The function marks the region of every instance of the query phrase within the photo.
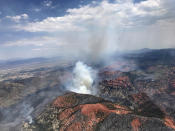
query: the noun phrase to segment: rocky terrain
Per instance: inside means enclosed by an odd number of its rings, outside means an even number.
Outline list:
[[[43,68],[13,74],[3,75],[3,81],[1,78],[0,89],[0,112],[0,127],[5,127],[1,125],[11,122],[12,124],[15,120],[8,117],[10,113],[14,116],[20,115],[16,112],[23,109],[22,102],[30,106],[25,110],[30,111],[27,115],[23,115],[19,119],[18,124],[12,125],[11,128],[0,128],[6,130],[41,131],[87,131],[95,130],[104,131],[132,131],[171,131],[175,130],[175,54],[175,50],[171,49],[166,49],[162,50],[149,50],[125,54],[119,59],[113,58],[113,61],[105,65],[95,64],[97,65],[89,64],[93,67],[98,70],[97,78],[95,80],[94,87],[98,91],[94,94],[80,94],[72,92],[66,90],[64,86],[72,76],[71,72],[73,63],[57,67]],[[13,109],[18,111],[11,113]]]
[[[175,128],[174,124],[175,124],[173,120],[164,114],[164,112],[160,110],[157,106],[153,104],[145,94],[139,94],[132,96],[135,102],[138,106],[137,108],[133,109],[127,107],[117,103],[105,100],[101,98],[90,95],[85,95],[73,93],[67,93],[64,95],[59,97],[52,102],[50,106],[45,109],[43,113],[42,113],[35,119],[34,124],[29,125],[28,123],[24,123],[24,129],[29,130],[39,131],[39,130],[43,131],[56,130],[65,131],[63,130],[72,131],[80,131],[84,130],[91,131],[95,130],[104,131],[108,130],[109,131],[131,131],[129,130],[137,131],[141,130],[148,131],[148,130],[155,131],[159,130],[164,131],[171,131]],[[148,106],[150,109],[147,110]]]
[[[23,121],[32,121],[32,117],[42,111],[44,106],[50,102],[63,92],[64,84],[71,76],[71,72],[72,64],[65,61],[60,61],[52,63],[53,62],[42,62],[38,61],[33,63],[25,63],[25,66],[22,61],[13,65],[9,64],[7,70],[5,67],[1,68],[0,66],[0,127],[2,131],[9,131],[13,130],[17,131],[21,130],[20,127]]]

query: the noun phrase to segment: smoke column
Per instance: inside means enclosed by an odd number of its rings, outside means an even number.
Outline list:
[[[79,61],[80,62],[77,62],[73,70],[73,78],[71,84],[72,85],[68,87],[68,90],[78,93],[87,94],[92,94],[93,90],[94,90],[93,87],[94,80],[96,76],[96,71],[90,67]]]

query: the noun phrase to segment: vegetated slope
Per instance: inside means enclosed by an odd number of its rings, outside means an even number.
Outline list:
[[[35,118],[32,124],[24,123],[24,129],[26,130],[30,129],[35,130],[75,130],[79,131],[84,130],[111,130],[128,131],[132,130],[137,131],[155,131],[159,130],[164,131],[175,130],[175,68],[175,63],[174,58],[175,50],[171,50],[151,50],[144,52],[133,54],[126,55],[124,60],[117,61],[110,65],[99,70],[99,76],[97,90],[98,88],[98,97],[90,95],[86,95],[73,93],[68,93],[64,95],[57,98],[50,106],[45,109],[45,111]]]
[[[38,131],[60,130],[61,131],[67,130],[68,131],[80,131],[85,130],[90,131],[95,130],[104,131],[108,130],[109,131],[127,131],[133,130],[135,131],[142,130],[149,131],[147,130],[155,131],[159,130],[164,131],[172,131],[174,127],[174,121],[165,115],[157,106],[153,104],[148,100],[145,103],[140,100],[141,103],[138,102],[138,110],[133,110],[125,106],[117,104],[117,103],[105,100],[101,98],[90,95],[86,95],[73,93],[67,93],[64,95],[59,97],[53,101],[49,107],[35,119],[34,123],[30,125],[26,123],[24,125],[24,130],[30,130],[30,129]],[[133,96],[133,99],[137,100],[138,98],[143,97],[147,97],[141,94],[136,95],[138,96]],[[141,106],[147,103],[146,106],[152,107],[148,111]],[[150,111],[157,113],[157,115],[155,114],[150,115]]]

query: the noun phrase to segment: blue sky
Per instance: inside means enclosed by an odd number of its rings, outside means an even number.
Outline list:
[[[14,59],[19,58],[44,57],[63,56],[76,56],[93,57],[95,53],[97,58],[120,50],[128,50],[146,48],[174,48],[175,46],[175,2],[174,0],[0,0],[0,60]]]
[[[57,16],[64,15],[66,10],[69,8],[76,8],[80,6],[80,5],[84,5],[89,3],[92,1],[88,0],[1,0],[0,3],[1,10],[2,14],[1,16],[11,15],[9,16],[11,16],[25,13],[29,15],[30,15],[31,19],[41,19],[45,18],[49,16]]]

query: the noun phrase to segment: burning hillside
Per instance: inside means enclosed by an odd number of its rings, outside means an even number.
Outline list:
[[[113,65],[105,67],[99,69],[98,73],[88,66],[81,63],[76,64],[73,70],[72,84],[72,88],[66,88],[81,94],[69,92],[55,99],[39,116],[35,118],[32,124],[26,123],[22,126],[26,130],[36,130],[68,130],[66,131],[75,130],[79,131],[86,130],[96,130],[127,131],[134,130],[132,131],[156,130],[171,131],[175,130],[175,118],[174,114],[175,108],[170,104],[173,104],[174,97],[173,93],[174,89],[174,66],[170,65],[163,61],[161,65],[158,64],[153,66],[150,61],[144,58],[146,63],[149,63],[145,69],[123,68],[119,67],[122,66],[129,67],[130,65],[123,64],[116,66]],[[97,89],[96,96],[92,96],[93,92],[91,92],[93,88]],[[93,82],[99,82],[94,87]],[[98,76],[92,78],[93,73]],[[135,58],[135,62],[139,59]]]
[[[170,131],[174,129],[174,121],[165,117],[159,118],[155,116],[150,117],[148,114],[148,116],[143,113],[139,114],[133,110],[127,107],[105,100],[101,98],[90,95],[86,95],[73,93],[66,93],[65,95],[61,96],[54,100],[52,104],[42,113],[35,119],[34,124],[30,124],[24,123],[24,129],[29,130],[56,130],[65,131],[63,130],[72,131],[80,131],[85,130],[92,131],[94,130],[107,131],[105,130],[112,131],[116,130],[121,131],[127,131],[131,130],[135,131],[144,130],[163,130]],[[159,112],[159,107],[156,109],[151,112]]]
[[[0,91],[7,93],[8,97],[2,94],[1,101],[2,101],[0,111],[0,126],[3,131],[16,130],[14,131],[22,130],[26,131],[33,130],[31,131],[66,130],[68,131],[73,130],[79,131],[86,130],[94,130],[129,131],[156,130],[171,131],[175,130],[175,102],[174,104],[175,96],[174,94],[175,90],[174,86],[175,72],[175,64],[170,63],[158,56],[156,61],[150,60],[150,51],[145,54],[134,54],[124,55],[123,59],[117,60],[109,64],[85,64],[82,62],[73,62],[59,67],[43,68],[20,72],[19,73],[20,78],[11,79],[13,74],[7,74],[11,77],[4,76],[5,81],[2,81]],[[142,59],[144,59],[145,66],[143,66]],[[14,87],[10,89],[9,85],[14,85]],[[20,77],[28,75],[30,76],[23,78]],[[123,63],[115,66],[115,63]],[[127,60],[131,60],[133,62],[127,62]],[[23,96],[20,95],[22,91]],[[19,74],[16,71],[15,74]],[[16,86],[20,85],[19,88]]]
[[[175,0],[0,0],[0,131],[160,131],[175,131]]]

